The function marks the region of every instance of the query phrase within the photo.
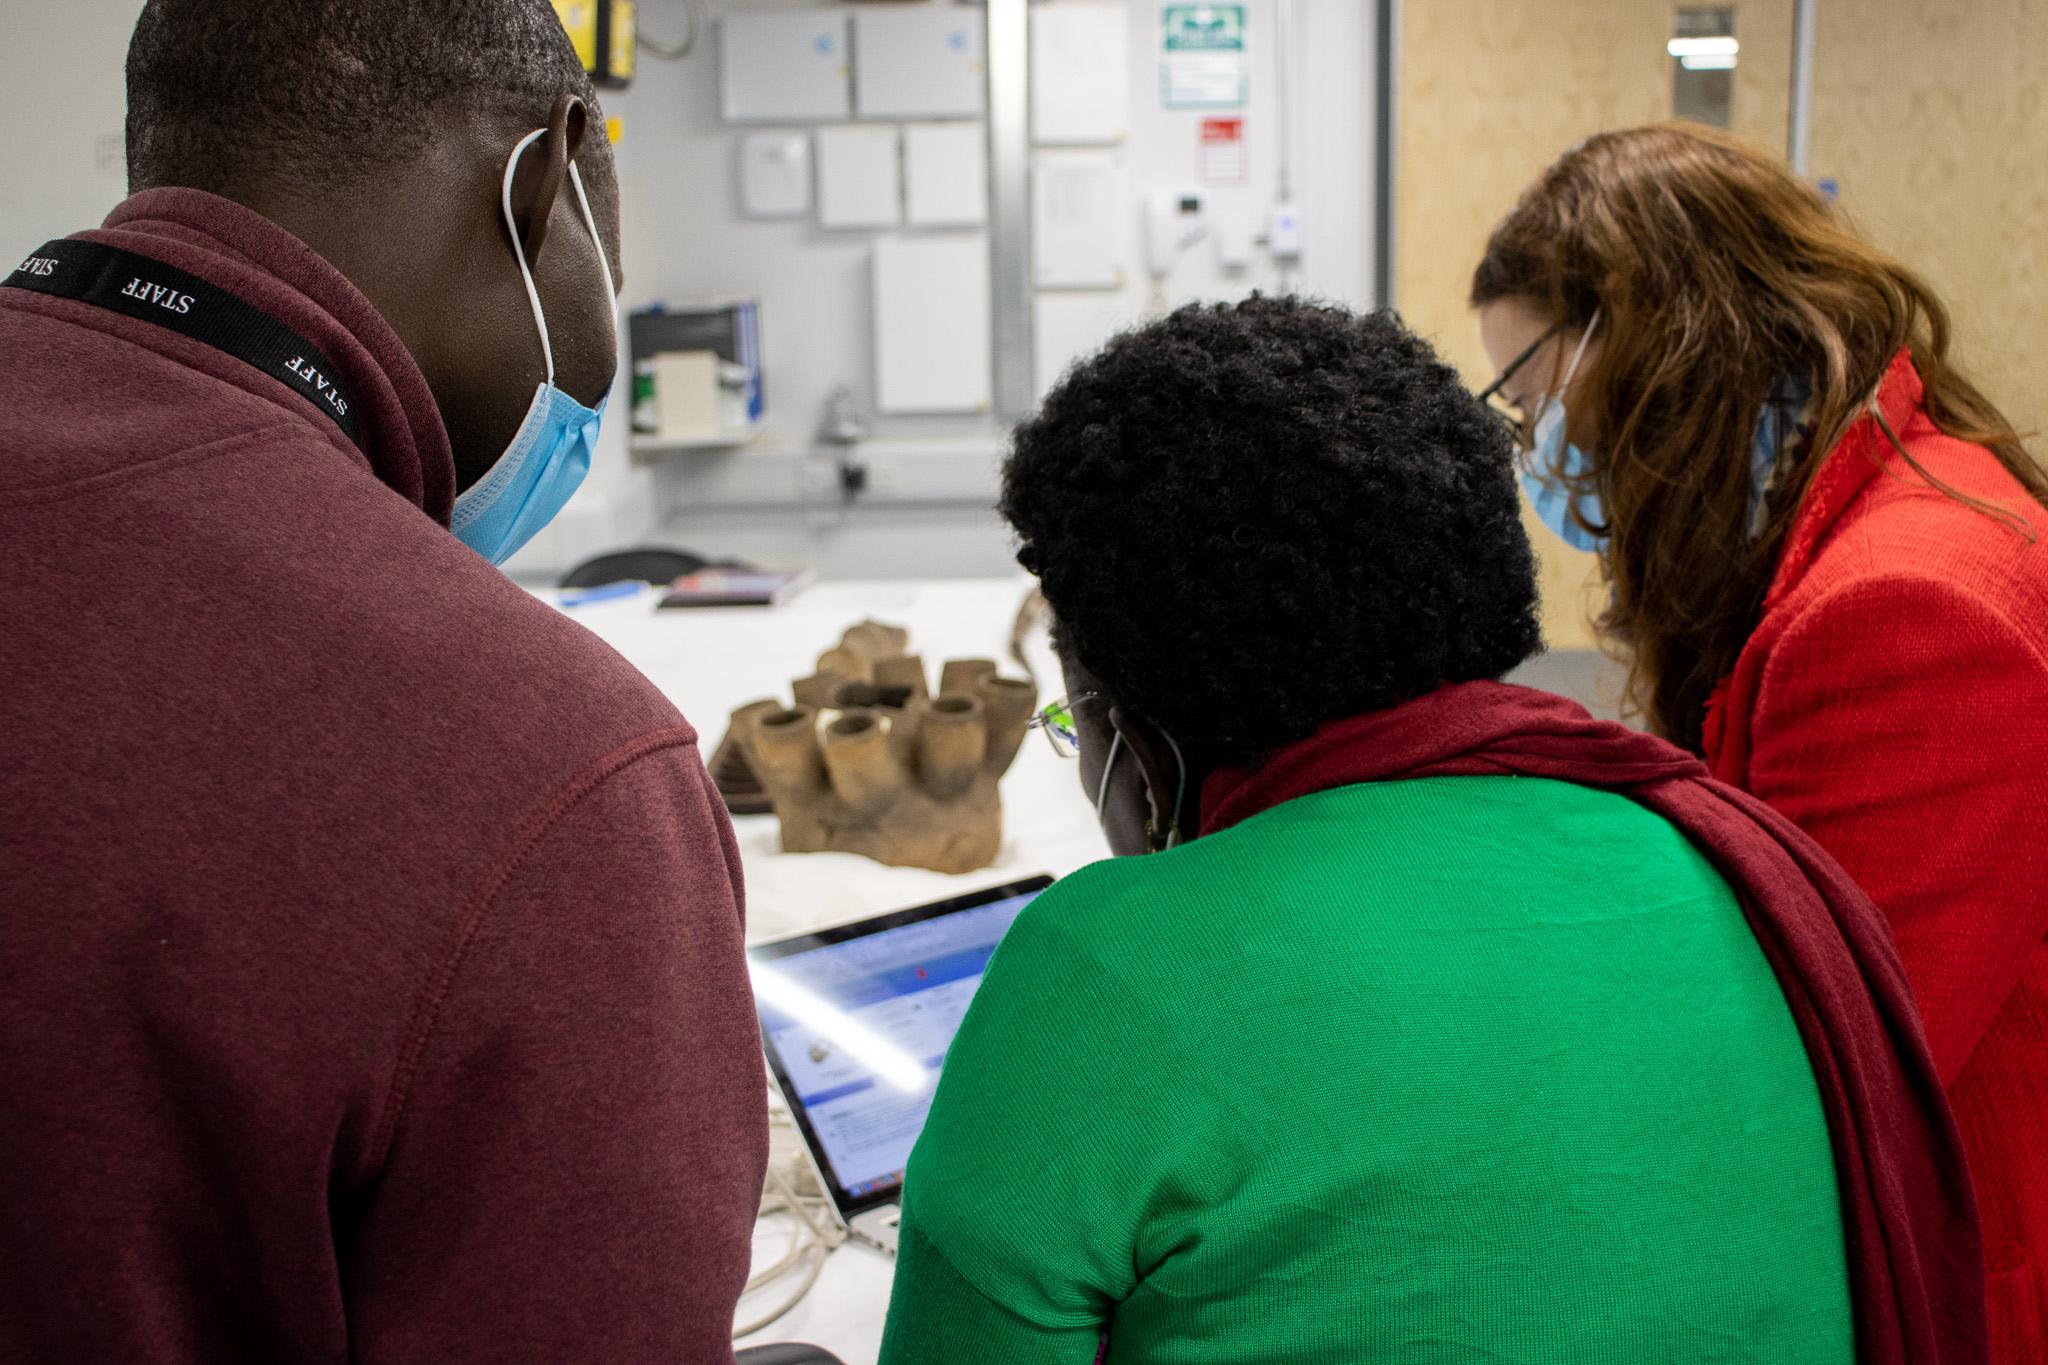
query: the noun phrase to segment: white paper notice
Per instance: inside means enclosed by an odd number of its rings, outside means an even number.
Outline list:
[[[1119,154],[1089,151],[1040,151],[1033,156],[1032,221],[1033,283],[1040,288],[1073,289],[1120,288],[1125,281],[1126,246],[1134,224],[1124,160]]]
[[[1161,99],[1170,109],[1239,108],[1247,102],[1250,66],[1246,46],[1247,6],[1243,4],[1168,4],[1162,9]]]
[[[1245,183],[1247,173],[1244,119],[1240,116],[1202,118],[1200,125],[1198,177],[1203,184],[1232,185]]]

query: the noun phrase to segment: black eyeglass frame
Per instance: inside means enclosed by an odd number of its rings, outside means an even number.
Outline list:
[[[1548,342],[1562,330],[1563,325],[1560,321],[1548,327],[1507,365],[1488,386],[1476,395],[1481,402],[1489,402],[1497,396],[1504,385]]]

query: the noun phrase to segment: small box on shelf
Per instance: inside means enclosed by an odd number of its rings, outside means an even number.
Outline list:
[[[748,444],[758,432],[763,409],[757,306],[751,301],[705,308],[657,308],[634,314],[628,321],[633,374],[630,446],[638,454],[659,454],[673,451],[725,449]]]

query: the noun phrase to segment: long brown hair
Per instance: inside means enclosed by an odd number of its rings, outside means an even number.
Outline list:
[[[1534,182],[1494,232],[1471,285],[1472,306],[1515,298],[1552,323],[1583,331],[1599,313],[1598,345],[1573,385],[1568,435],[1591,455],[1591,474],[1565,481],[1599,497],[1608,525],[1602,563],[1613,593],[1599,626],[1629,657],[1631,699],[1654,730],[1697,750],[1707,701],[1751,634],[1797,507],[1816,470],[1868,403],[1894,355],[1908,349],[1925,385],[1925,412],[1943,432],[1988,447],[2038,501],[2048,505],[2048,480],[2001,412],[1948,362],[1951,325],[1946,308],[1917,273],[1855,236],[1821,196],[1765,153],[1701,125],[1670,123],[1596,135],[1567,152]],[[1810,382],[1812,438],[1779,477],[1761,536],[1749,541],[1749,454],[1761,406],[1787,375]],[[1900,449],[1910,465],[1937,487],[2033,534],[2018,515],[1971,500],[1935,479]]]

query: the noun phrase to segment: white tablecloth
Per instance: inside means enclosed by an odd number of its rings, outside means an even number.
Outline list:
[[[928,582],[837,582],[816,584],[781,608],[656,611],[656,591],[569,609],[569,614],[616,649],[658,685],[700,731],[707,762],[733,709],[763,696],[788,697],[789,682],[812,671],[816,659],[851,624],[868,617],[910,629],[912,647],[934,672],[947,657],[987,657],[1014,671],[1006,657],[1014,614],[1030,587],[1024,578]],[[782,854],[773,816],[744,817],[735,821],[747,879],[749,936],[759,940],[901,908],[1044,871],[1060,877],[1107,853],[1072,764],[1034,734],[1002,785],[1006,830],[998,865],[958,878],[915,869],[888,868],[851,854]],[[839,1353],[849,1365],[872,1365],[877,1355],[893,1269],[891,1258],[851,1242],[831,1255],[813,1291],[789,1315],[747,1343],[806,1339]],[[770,1219],[757,1232],[757,1264],[773,1264],[787,1244],[787,1226]],[[1043,644],[1031,656],[1045,701],[1061,692],[1057,670]],[[744,1320],[778,1304],[789,1286],[776,1283],[741,1306]]]

